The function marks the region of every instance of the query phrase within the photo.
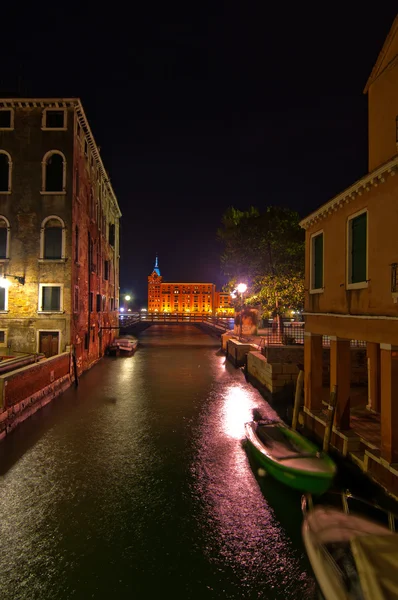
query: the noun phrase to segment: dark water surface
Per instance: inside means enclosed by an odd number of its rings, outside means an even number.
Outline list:
[[[236,599],[313,598],[314,585],[300,537],[300,496],[266,477],[261,478],[242,445],[245,421],[251,420],[253,408],[260,408],[264,415],[275,414],[257,391],[246,382],[242,372],[225,363],[218,341],[191,325],[154,325],[140,335],[141,345],[133,358],[107,358],[82,377],[77,391],[74,387],[23,424],[0,445],[0,599],[26,600],[112,598]]]

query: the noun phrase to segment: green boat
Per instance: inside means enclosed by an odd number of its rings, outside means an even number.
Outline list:
[[[261,420],[259,421],[252,421],[245,424],[245,431],[246,437],[258,460],[267,472],[279,481],[292,488],[305,492],[316,494],[323,494],[331,485],[336,472],[336,466],[328,455],[320,451],[315,445],[280,421],[276,422]]]

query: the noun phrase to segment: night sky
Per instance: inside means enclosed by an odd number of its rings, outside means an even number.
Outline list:
[[[270,204],[289,206],[304,216],[367,173],[367,98],[362,91],[398,9],[396,2],[365,3],[317,3],[317,13],[301,3],[279,3],[280,8],[269,9],[269,2],[214,2],[208,3],[166,3],[128,4],[125,10],[119,3],[93,4],[90,9],[77,4],[32,5],[28,10],[2,8],[2,21],[10,24],[2,29],[2,57],[0,73],[0,96],[53,97],[80,97],[116,193],[123,216],[121,223],[121,292],[133,292],[139,306],[146,305],[147,279],[158,251],[161,273],[167,281],[208,281],[223,285],[216,234],[224,210],[231,205],[241,209]]]

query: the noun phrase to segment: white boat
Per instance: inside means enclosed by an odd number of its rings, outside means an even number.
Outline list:
[[[304,519],[302,529],[304,545],[322,595],[325,600],[389,600],[398,599],[398,536],[395,532],[396,517],[375,504],[367,503],[347,492],[342,495],[342,509],[323,505],[313,506],[311,496],[303,496],[302,505]],[[367,517],[349,510],[348,503],[350,499],[360,502],[370,510],[380,511],[385,518],[384,523],[371,520]]]
[[[122,336],[114,339],[111,343],[108,348],[108,353],[119,356],[120,355],[129,355],[133,354],[138,344],[138,340],[131,336]]]

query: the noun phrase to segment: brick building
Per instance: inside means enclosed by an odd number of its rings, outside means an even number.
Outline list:
[[[231,294],[223,292],[216,292],[214,283],[181,283],[163,282],[163,278],[160,274],[158,263],[158,256],[156,259],[153,271],[148,278],[148,310],[151,314],[153,312],[166,313],[194,313],[211,315],[216,314],[225,315],[230,314],[234,314],[234,310],[230,303]]]
[[[103,355],[106,347],[114,336],[118,321],[119,271],[119,229],[120,209],[82,106],[80,99],[0,99],[0,276],[0,346],[10,346],[12,350],[33,353],[42,352],[49,357],[74,347],[80,372],[85,370]]]

